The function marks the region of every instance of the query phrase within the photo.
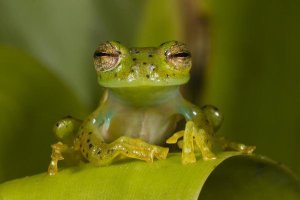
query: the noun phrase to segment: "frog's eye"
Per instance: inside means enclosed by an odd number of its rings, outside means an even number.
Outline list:
[[[99,45],[94,54],[94,62],[95,68],[97,72],[103,72],[112,70],[119,64],[121,56],[121,53],[116,46],[109,42],[106,42],[106,43]]]
[[[191,53],[183,43],[174,42],[174,44],[169,47],[165,52],[166,61],[177,69],[187,68],[191,67]]]

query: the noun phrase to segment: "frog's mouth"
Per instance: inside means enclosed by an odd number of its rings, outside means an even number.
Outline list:
[[[185,76],[181,76],[180,78],[176,77],[175,78],[167,77],[169,78],[154,77],[150,77],[135,79],[133,77],[129,77],[126,79],[104,80],[98,77],[98,83],[102,86],[106,88],[117,88],[132,87],[136,88],[141,87],[156,87],[173,86],[177,86],[182,85],[188,82],[189,80],[189,76],[187,75]]]

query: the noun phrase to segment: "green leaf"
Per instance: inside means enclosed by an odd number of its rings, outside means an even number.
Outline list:
[[[0,182],[10,179],[33,174],[44,171],[50,158],[49,156],[51,151],[50,145],[54,140],[54,136],[52,132],[52,128],[56,121],[67,114],[71,114],[78,117],[86,116],[85,109],[75,96],[66,86],[43,66],[34,59],[21,51],[15,48],[0,46],[0,125],[1,129],[0,134]]]
[[[252,156],[243,156],[236,152],[226,152],[218,155],[218,159],[211,161],[204,161],[200,160],[196,163],[191,165],[182,165],[180,161],[180,154],[171,154],[165,161],[156,161],[150,164],[135,160],[118,162],[106,167],[96,167],[89,164],[83,164],[77,167],[69,168],[62,170],[55,176],[49,176],[45,173],[8,182],[0,185],[0,193],[3,199],[20,199],[24,200],[45,199],[130,199],[183,199],[187,200],[197,199],[201,190],[201,199],[208,199],[210,192],[214,193],[216,199],[229,199],[222,196],[224,189],[218,186],[224,186],[230,193],[231,197],[238,197],[244,199],[253,192],[252,187],[256,189],[257,196],[265,192],[265,196],[274,197],[268,199],[278,199],[277,195],[286,195],[287,199],[299,199],[300,195],[299,184],[294,177],[283,168],[277,166],[272,162],[266,159]],[[243,183],[237,187],[230,188],[230,178],[231,176]],[[205,181],[217,166],[216,174],[211,176],[208,181],[216,183],[206,185]],[[204,184],[204,189],[210,191],[209,194],[202,190]],[[225,167],[221,166],[224,160]],[[222,179],[222,177],[230,177],[227,179]],[[240,172],[248,172],[248,174],[244,174]]]

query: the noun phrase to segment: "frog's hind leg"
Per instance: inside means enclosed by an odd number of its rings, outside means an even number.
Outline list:
[[[53,129],[53,131],[56,137],[61,141],[67,144],[73,144],[74,140],[75,137],[78,131],[80,126],[82,123],[82,121],[74,118],[70,116],[67,116],[67,117],[60,120],[56,123]]]
[[[88,156],[88,160],[93,163],[101,166],[110,164],[116,157],[120,155],[141,160],[148,162],[153,162],[154,157],[158,159],[165,159],[168,153],[168,148],[161,147],[154,145],[149,144],[145,142],[140,139],[130,138],[131,137],[122,136],[115,141],[109,144],[102,143],[99,147],[92,150],[92,154]]]

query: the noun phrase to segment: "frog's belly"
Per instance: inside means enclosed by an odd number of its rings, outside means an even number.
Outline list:
[[[179,116],[174,114],[167,114],[162,110],[146,110],[148,111],[124,112],[120,112],[114,116],[101,127],[100,128],[100,132],[105,142],[111,142],[122,136],[127,136],[135,138],[140,138],[149,143],[154,144],[161,145],[165,144],[166,139],[171,136],[174,132]]]

